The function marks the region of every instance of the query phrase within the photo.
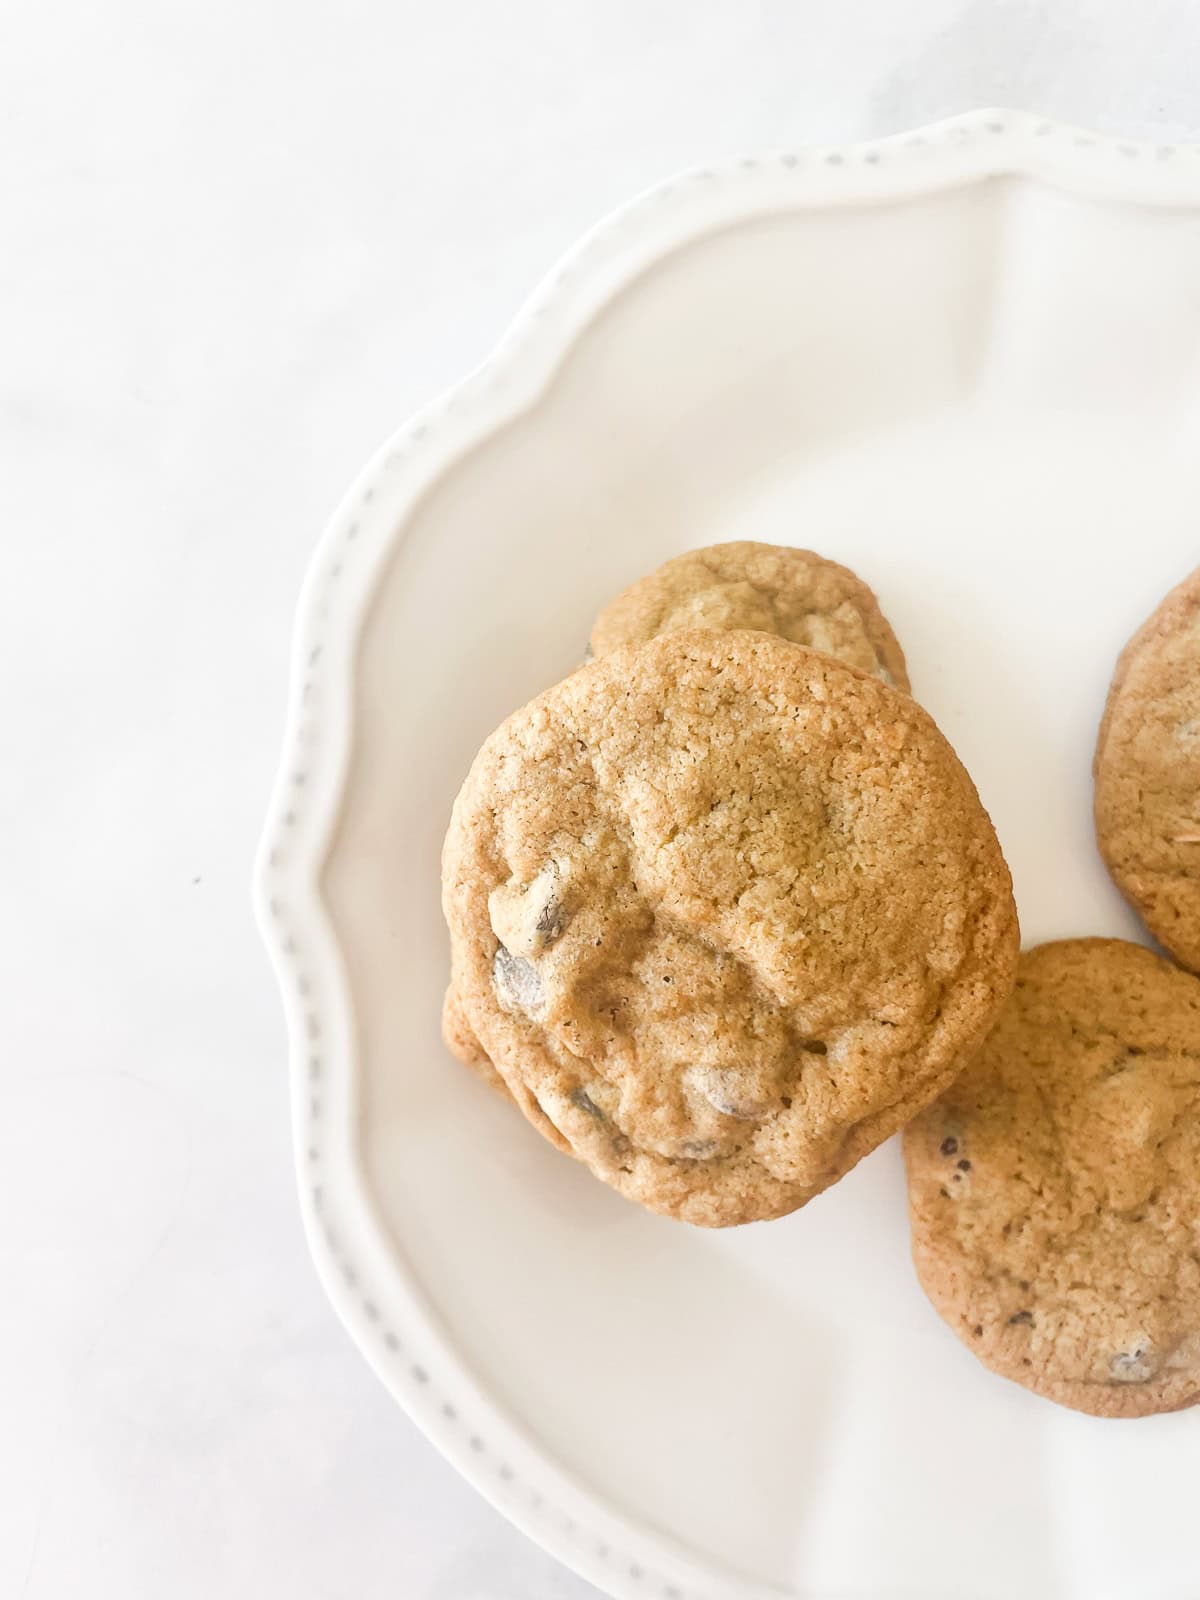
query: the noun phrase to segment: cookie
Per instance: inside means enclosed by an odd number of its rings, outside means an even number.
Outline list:
[[[1200,568],[1175,588],[1133,637],[1119,659],[1102,720],[1094,761],[1096,831],[1100,851],[1118,887],[1139,913],[1151,934],[1185,966],[1200,971]]]
[[[503,1082],[467,1021],[452,985],[445,992],[442,1014],[442,1038],[447,1047],[458,1060],[475,1071],[481,1079],[502,1092],[506,1092]]]
[[[684,629],[747,629],[765,631],[818,650],[908,692],[910,686],[903,652],[872,591],[850,570],[809,551],[740,540],[695,550],[669,561],[622,592],[597,618],[591,634],[591,650],[597,658],[624,644],[642,643],[659,634]]]
[[[588,661],[624,643],[644,642],[658,633],[686,626],[720,629],[745,628],[773,632],[840,659],[907,691],[909,684],[903,653],[871,590],[848,569],[808,551],[745,541],[708,547],[677,558],[625,591],[598,617],[587,651]],[[446,994],[442,1034],[450,1051],[493,1087],[504,1087],[478,1040],[474,1037],[451,991]]]
[[[914,1260],[921,1283],[938,1312],[987,1366],[1044,1396],[1092,1415],[1129,1417],[1186,1407],[1200,1397],[1200,981],[1143,947],[1113,939],[1079,939],[1042,945],[1021,956],[1015,992],[976,1058],[938,1101],[918,1117],[905,1132]]]
[[[455,803],[443,856],[443,904],[451,935],[453,988],[466,1021],[527,1118],[554,1129],[599,1178],[650,1209],[713,1227],[786,1214],[826,1188],[945,1087],[984,1034],[1011,987],[1018,936],[1008,870],[972,783],[933,721],[905,695],[824,656],[762,633],[687,631],[620,648],[576,672],[509,718],[484,744]]]
[[[442,1036],[447,1048],[483,1082],[507,1100],[511,1098],[505,1081],[497,1071],[466,1018],[452,984],[447,987],[444,997],[442,1017]],[[552,1123],[543,1116],[535,1114],[533,1120],[549,1141],[561,1150],[570,1154],[570,1147]]]
[[[508,1099],[509,1093],[505,1081],[497,1071],[465,1016],[451,983],[444,994],[442,1018],[443,1041],[454,1055],[465,1065],[471,1068],[482,1081]],[[534,1107],[528,1112],[530,1119],[555,1147],[570,1154],[570,1147],[555,1126]]]

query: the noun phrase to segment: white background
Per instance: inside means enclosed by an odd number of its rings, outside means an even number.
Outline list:
[[[350,477],[403,416],[480,360],[544,269],[598,215],[676,168],[758,148],[874,136],[984,103],[1006,104],[1137,136],[1193,139],[1200,128],[1200,18],[1187,3],[878,0],[877,4],[676,0],[306,3],[0,0],[0,641],[0,850],[0,1089],[0,1595],[43,1599],[578,1600],[595,1592],[524,1541],[452,1474],[385,1395],[334,1321],[306,1257],[293,1190],[281,1012],[249,912],[248,874],[281,736],[290,612],[311,547]]]

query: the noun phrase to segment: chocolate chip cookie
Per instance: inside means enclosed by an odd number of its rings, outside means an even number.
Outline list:
[[[642,643],[659,633],[686,627],[724,629],[743,628],[772,632],[845,661],[908,692],[909,682],[903,652],[872,591],[851,570],[808,551],[744,541],[703,548],[674,559],[623,592],[598,617],[588,648],[587,660],[627,643]],[[453,1054],[495,1087],[501,1083],[452,994],[446,994],[442,1037]]]
[[[456,801],[443,855],[443,902],[452,942],[452,988],[467,1024],[529,1120],[556,1131],[599,1178],[653,1210],[715,1227],[785,1214],[826,1188],[946,1086],[982,1038],[1012,986],[1018,933],[1007,867],[972,783],[932,720],[909,697],[825,656],[760,632],[681,631],[613,650],[518,710],[484,744]]]
[[[1130,1417],[1178,1409],[1200,1401],[1200,981],[1143,947],[1112,939],[1078,939],[1042,945],[1021,956],[1015,992],[976,1058],[941,1098],[918,1117],[905,1132],[914,1258],[921,1283],[938,1312],[987,1366],[1045,1396],[1093,1415]]]
[[[600,657],[622,644],[642,643],[659,634],[682,629],[758,629],[819,650],[907,692],[910,688],[903,652],[872,591],[850,570],[809,551],[740,540],[695,550],[669,561],[622,592],[596,619],[590,640],[593,654]]]
[[[1199,569],[1176,587],[1132,638],[1119,659],[1102,720],[1094,761],[1096,829],[1099,847],[1113,877],[1155,938],[1184,965],[1200,971],[1200,573]]]
[[[481,1079],[502,1092],[506,1092],[504,1084],[468,1023],[452,985],[445,992],[442,1014],[442,1038],[447,1047],[461,1062],[474,1070]]]

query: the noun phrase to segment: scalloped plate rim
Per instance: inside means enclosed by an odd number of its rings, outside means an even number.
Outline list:
[[[350,688],[357,638],[385,562],[407,535],[402,516],[470,451],[508,423],[536,408],[550,381],[602,307],[665,255],[720,227],[774,210],[888,201],[1014,174],[1111,201],[1200,209],[1200,146],[1157,144],[1098,134],[1024,112],[989,107],[877,140],[767,154],[683,171],[606,215],[543,278],[490,355],[476,370],[410,418],[371,457],[325,528],[304,578],[292,641],[285,739],[252,878],[255,913],[281,990],[287,1019],[297,1173],[306,1235],[320,1279],[350,1335],[397,1400],[431,1441],[502,1514],[562,1562],[618,1600],[709,1600],[794,1595],[717,1569],[667,1538],[613,1511],[535,1445],[475,1382],[402,1260],[391,1262],[407,1301],[405,1326],[391,1326],[362,1282],[330,1218],[371,1211],[352,1124],[353,1061],[349,1041],[350,1000],[318,882],[338,814],[352,732]],[[308,1068],[314,1036],[341,1041],[323,1055],[333,1095],[343,1101],[341,1127],[328,1115],[311,1125]],[[322,797],[301,815],[295,779],[299,758],[312,770],[307,795]],[[334,706],[318,730],[308,705],[314,693]],[[353,544],[360,567],[357,583],[338,584]],[[688,196],[683,219],[663,218],[667,203]],[[488,1418],[479,1432],[467,1424],[468,1405]],[[485,1431],[504,1445],[484,1447]]]

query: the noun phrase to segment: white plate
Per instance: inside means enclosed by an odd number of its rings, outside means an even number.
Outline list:
[[[302,1209],[319,1271],[348,1328],[386,1384],[448,1457],[527,1533],[613,1595],[664,1600],[771,1595],[974,1600],[1196,1600],[1200,1413],[1122,1423],[1074,1416],[987,1373],[940,1323],[913,1281],[897,1148],[887,1146],[816,1203],[786,1220],[711,1235],[638,1211],[556,1153],[442,1050],[437,1021],[448,956],[439,907],[438,852],[453,795],[482,737],[509,711],[575,664],[598,606],[628,581],[682,548],[733,537],[803,543],[854,566],[875,586],[908,654],[913,683],[974,774],[1012,864],[1025,939],[1138,930],[1098,864],[1090,829],[1090,750],[1113,660],[1132,628],[1200,553],[1200,152],[1114,144],[1018,114],[987,112],[879,145],[763,158],[674,180],[592,232],[538,292],[490,363],[398,434],[359,479],[324,539],[302,598],[287,744],[258,873],[259,904],[290,1021]]]

